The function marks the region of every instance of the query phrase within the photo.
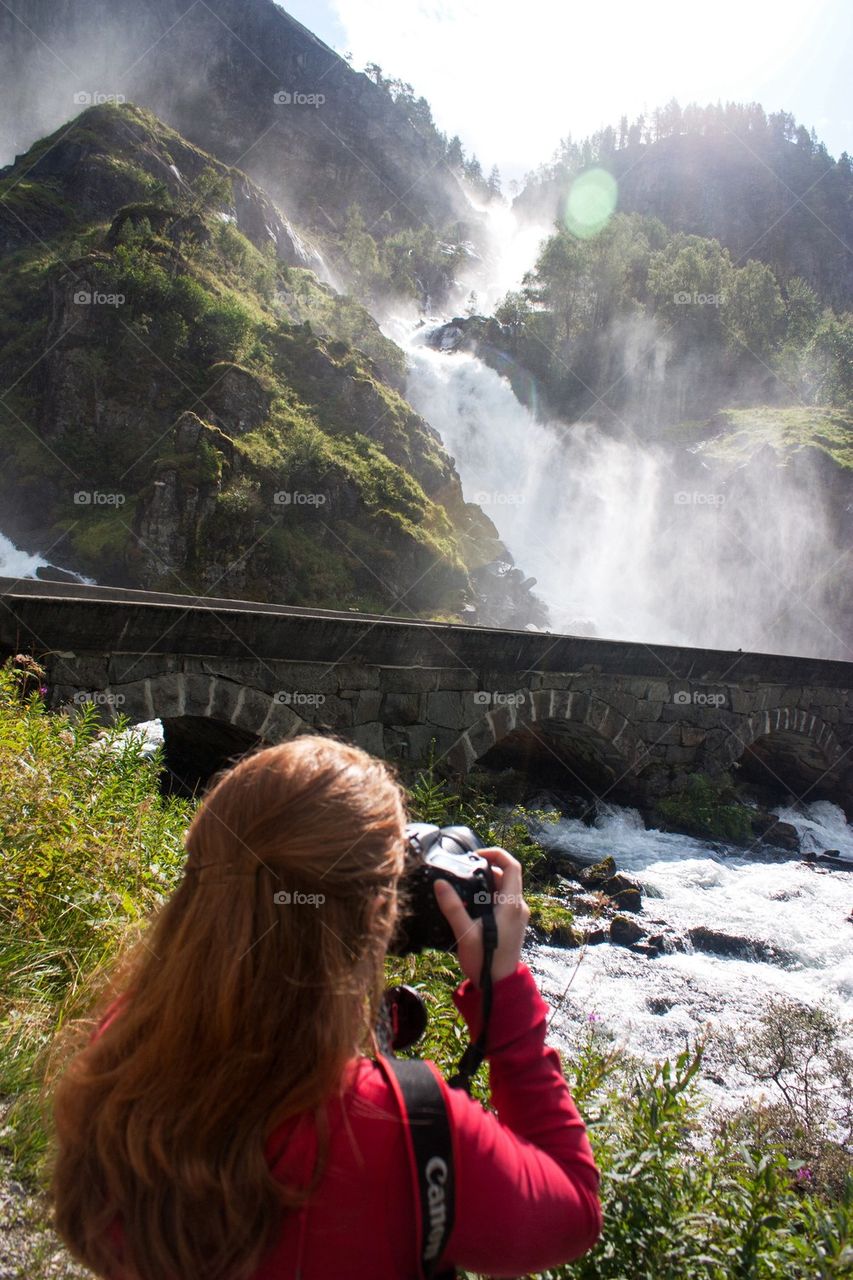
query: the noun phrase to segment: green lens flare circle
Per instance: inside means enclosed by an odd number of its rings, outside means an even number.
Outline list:
[[[575,179],[569,191],[564,218],[565,228],[578,237],[584,239],[594,236],[606,225],[615,210],[618,190],[617,183],[613,176],[605,170],[598,168],[585,171]]]

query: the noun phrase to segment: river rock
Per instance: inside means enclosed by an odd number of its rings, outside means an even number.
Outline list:
[[[796,957],[790,953],[768,941],[736,935],[731,935],[703,926],[698,926],[688,930],[688,938],[694,949],[718,955],[751,961],[762,961],[772,964],[789,964],[796,961]]]
[[[636,912],[642,910],[642,890],[639,883],[621,873],[615,873],[603,886],[603,891],[610,896],[615,906],[621,911],[627,911]]]
[[[637,922],[625,916],[616,915],[610,923],[610,941],[614,944],[629,947],[639,943],[644,937],[644,931]]]
[[[642,911],[642,897],[640,888],[631,887],[611,895],[611,900],[618,910],[623,911],[629,911],[634,913]]]
[[[584,887],[595,889],[603,889],[607,882],[611,880],[616,874],[616,866],[613,858],[609,855],[598,863],[583,870],[579,874],[579,878]]]
[[[750,818],[753,831],[758,837],[762,844],[792,852],[800,852],[800,838],[796,828],[792,824],[780,821],[776,815],[763,811],[759,811]]]

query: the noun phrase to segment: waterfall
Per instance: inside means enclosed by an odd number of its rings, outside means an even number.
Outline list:
[[[466,498],[484,507],[522,572],[537,578],[536,592],[549,608],[553,630],[633,641],[849,659],[843,608],[834,571],[845,549],[837,545],[818,457],[782,467],[772,449],[745,465],[706,463],[701,451],[650,443],[625,425],[617,432],[602,429],[594,416],[575,423],[541,419],[517,398],[509,381],[472,352],[436,350],[425,339],[442,321],[396,316],[385,322],[386,331],[405,348],[409,361],[408,399],[440,434],[458,469]],[[491,249],[474,262],[448,307],[447,321],[470,290],[492,307],[533,263],[541,230],[514,231],[513,211],[501,205],[490,212]],[[632,330],[614,336],[624,368],[631,369]]]
[[[0,533],[0,577],[21,578],[30,578],[35,577],[38,570],[47,567],[47,562],[37,555],[31,555],[18,549],[7,537]]]
[[[509,382],[470,351],[441,352],[424,342],[424,332],[459,314],[472,289],[482,312],[487,313],[535,261],[537,234],[517,231],[510,209],[487,211],[496,240],[463,282],[443,318],[391,317],[383,327],[408,352],[408,399],[438,432],[457,465],[466,498],[483,506],[523,572],[537,577],[536,592],[548,603],[554,630],[640,641],[850,657],[847,647],[817,615],[828,608],[826,596],[786,622],[786,608],[809,591],[833,561],[828,519],[810,481],[773,465],[739,470],[725,489],[697,459],[685,458],[690,483],[674,470],[671,456],[629,434],[607,435],[591,420],[577,425],[541,420],[517,399]],[[645,828],[637,811],[607,804],[593,826],[562,818],[547,835],[576,858],[591,863],[608,856],[643,887],[643,909],[635,918],[647,934],[662,933],[668,949],[653,958],[607,942],[576,951],[534,944],[526,955],[556,1012],[551,1033],[569,1050],[591,1018],[632,1052],[651,1059],[674,1055],[710,1030],[756,1025],[772,999],[788,997],[853,1018],[852,871]],[[779,808],[779,817],[797,828],[804,851],[836,849],[853,862],[853,832],[840,808],[825,801]],[[732,1101],[740,1087],[729,1080],[716,1096]]]

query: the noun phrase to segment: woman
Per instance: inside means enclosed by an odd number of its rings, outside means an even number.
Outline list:
[[[214,783],[188,831],[185,875],[140,945],[116,973],[100,1007],[101,1025],[64,1072],[54,1095],[56,1150],[53,1184],[57,1228],[74,1256],[110,1280],[385,1280],[416,1276],[416,1202],[409,1172],[405,1126],[388,1073],[370,1056],[383,988],[383,963],[399,912],[398,883],[404,864],[405,798],[389,767],[359,749],[329,738],[306,735],[246,757]],[[585,1253],[600,1235],[598,1175],[582,1123],[563,1079],[557,1052],[544,1046],[546,1007],[519,955],[529,912],[521,896],[521,867],[507,852],[486,850],[500,893],[489,1044],[492,1114],[461,1091],[442,1086],[451,1122],[456,1179],[456,1217],[443,1262],[501,1277],[542,1270]],[[435,891],[458,939],[458,959],[467,979],[454,997],[474,1036],[478,1031],[482,937],[452,887],[443,883]]]

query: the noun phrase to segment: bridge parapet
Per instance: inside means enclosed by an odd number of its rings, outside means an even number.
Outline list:
[[[790,656],[687,649],[533,633],[520,633],[220,601],[0,580],[0,646],[5,652],[32,651],[47,668],[52,706],[73,706],[94,699],[104,720],[123,714],[135,721],[159,718],[186,733],[192,724],[229,726],[244,741],[278,741],[305,730],[334,731],[385,757],[424,763],[432,754],[447,769],[463,775],[480,761],[565,771],[566,779],[605,799],[640,799],[667,789],[693,769],[714,773],[735,765],[808,799],[828,797],[850,806],[853,786],[853,664]]]

